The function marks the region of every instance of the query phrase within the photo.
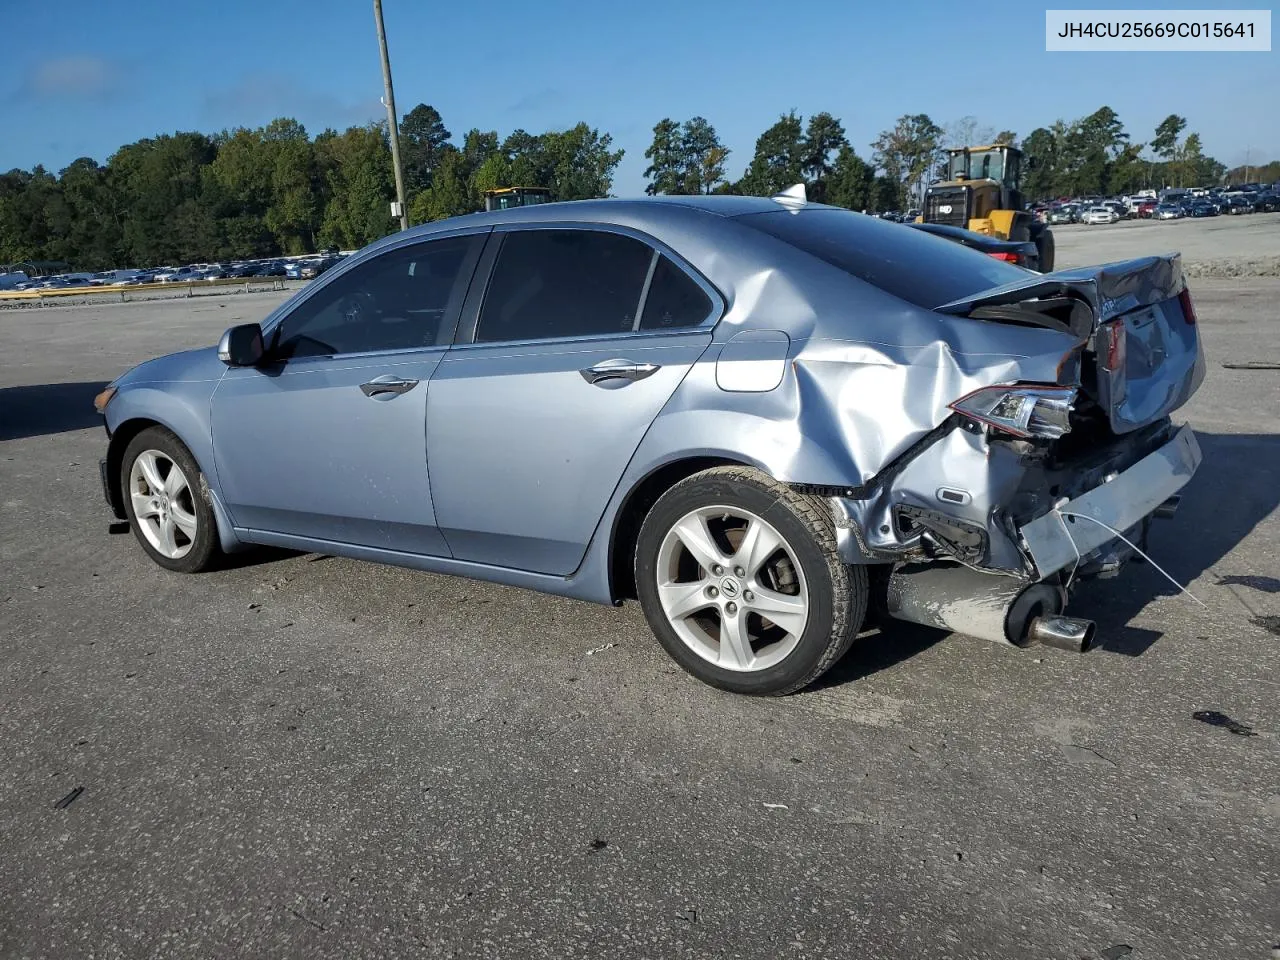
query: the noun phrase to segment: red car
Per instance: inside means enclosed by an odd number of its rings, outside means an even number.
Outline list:
[[[1150,218],[1152,217],[1157,205],[1156,201],[1150,200],[1139,204],[1137,208],[1137,216],[1140,218]]]

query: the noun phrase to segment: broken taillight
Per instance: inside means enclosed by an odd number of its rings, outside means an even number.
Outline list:
[[[1102,356],[1105,369],[1113,373],[1123,370],[1125,366],[1126,356],[1126,328],[1123,320],[1113,320],[1102,325],[1103,343],[1099,352]]]
[[[1185,320],[1188,324],[1193,325],[1197,323],[1197,317],[1194,305],[1189,289],[1185,287],[1178,296],[1178,300],[1181,306]]]
[[[1039,438],[1052,439],[1060,437],[1071,430],[1069,418],[1076,393],[1076,388],[1014,384],[981,388],[950,404],[951,409],[977,422],[1020,438]]]

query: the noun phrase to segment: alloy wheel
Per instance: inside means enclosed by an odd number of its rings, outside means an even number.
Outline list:
[[[147,449],[135,458],[129,474],[129,492],[133,512],[139,527],[150,546],[167,559],[180,559],[190,552],[197,536],[198,523],[193,494],[189,480],[175,461],[159,450]]]
[[[676,635],[696,654],[720,668],[738,672],[754,672],[776,666],[796,649],[808,621],[809,597],[804,575],[793,549],[776,529],[757,515],[740,507],[710,506],[688,512],[669,529],[660,546],[657,561],[657,595],[663,611]]]

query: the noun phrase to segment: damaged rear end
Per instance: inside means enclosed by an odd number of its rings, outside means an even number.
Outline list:
[[[935,308],[940,314],[1001,325],[1041,327],[1071,334],[1076,345],[1063,356],[1052,379],[991,384],[951,400],[946,418],[863,485],[832,498],[842,553],[849,563],[891,563],[886,606],[893,617],[1020,646],[1037,641],[1081,651],[1093,643],[1093,624],[1063,616],[1071,588],[1092,577],[1113,576],[1145,541],[1153,519],[1172,515],[1181,492],[1202,459],[1193,431],[1173,424],[1170,416],[1190,398],[1203,380],[1206,367],[1193,304],[1176,254],[1033,277]]]

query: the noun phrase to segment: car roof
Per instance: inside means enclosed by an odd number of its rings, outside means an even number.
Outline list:
[[[481,227],[523,223],[568,221],[613,223],[619,220],[646,220],[656,225],[684,219],[692,212],[729,218],[756,213],[772,212],[793,207],[790,203],[769,198],[728,195],[699,196],[663,196],[639,198],[611,198],[553,202],[493,211],[467,214],[416,226],[385,239],[414,237],[471,226]],[[808,203],[807,207],[823,207],[827,205]]]

